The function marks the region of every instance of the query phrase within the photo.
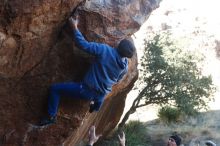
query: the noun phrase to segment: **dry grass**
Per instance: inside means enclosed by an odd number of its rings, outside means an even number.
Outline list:
[[[146,124],[148,130],[148,134],[151,135],[152,144],[153,143],[162,139],[163,142],[159,144],[155,144],[154,146],[160,145],[160,146],[164,145],[166,141],[169,136],[170,135],[175,132],[179,134],[182,138],[183,140],[184,146],[204,146],[204,141],[209,140],[211,140],[218,144],[216,146],[220,146],[220,111],[210,111],[208,112],[201,113],[201,114],[194,118],[189,118],[181,123],[177,124],[173,124],[165,125],[156,120],[148,122]]]

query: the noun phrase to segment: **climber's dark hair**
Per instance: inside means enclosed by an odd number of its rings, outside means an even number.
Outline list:
[[[124,57],[131,58],[135,52],[135,50],[136,50],[134,45],[133,42],[127,39],[122,39],[124,40],[121,40],[117,48],[117,50],[121,57]]]

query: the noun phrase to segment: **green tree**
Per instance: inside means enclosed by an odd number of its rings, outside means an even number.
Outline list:
[[[212,95],[216,89],[213,85],[211,76],[206,76],[202,75],[201,69],[198,64],[202,62],[202,57],[199,57],[198,53],[191,53],[188,51],[184,51],[179,48],[170,40],[170,35],[164,34],[166,35],[155,35],[153,39],[149,40],[150,41],[145,40],[144,47],[144,54],[141,59],[141,63],[140,76],[138,80],[139,92],[138,96],[134,100],[132,105],[123,118],[119,125],[119,129],[123,127],[131,114],[133,114],[136,110],[138,108],[151,104],[155,104],[163,106],[167,105],[176,107],[180,110],[186,114],[190,114],[193,112],[208,108],[208,101],[213,100]]]

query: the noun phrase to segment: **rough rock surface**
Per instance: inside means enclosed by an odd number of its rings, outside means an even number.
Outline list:
[[[107,43],[115,47],[118,41],[135,33],[152,12],[159,4],[159,0],[67,0],[0,0],[0,145],[43,145],[47,146],[66,145],[77,145],[80,141],[85,140],[88,129],[91,125],[95,124],[98,132],[107,135],[117,124],[123,111],[124,106],[127,93],[130,91],[138,75],[137,66],[137,58],[135,55],[129,62],[129,72],[120,83],[114,86],[112,93],[108,95],[100,112],[91,114],[88,113],[89,102],[78,100],[73,100],[63,97],[61,100],[57,124],[44,128],[39,128],[33,125],[43,116],[46,111],[48,89],[51,83],[67,81],[80,81],[83,77],[93,59],[93,57],[81,51],[75,47],[70,30],[66,24],[67,19],[77,8],[77,12],[80,16],[80,29],[88,40]]]

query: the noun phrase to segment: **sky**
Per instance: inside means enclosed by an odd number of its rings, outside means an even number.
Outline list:
[[[162,24],[170,25],[170,30],[175,38],[184,38],[186,41],[184,45],[185,49],[200,51],[206,55],[206,61],[203,67],[203,73],[206,75],[211,74],[215,85],[220,89],[220,57],[218,60],[214,50],[215,44],[215,40],[220,40],[220,10],[219,8],[220,4],[220,0],[164,0],[160,3],[160,7],[155,10],[148,19],[143,25],[138,32],[134,34],[134,41],[138,51],[138,56],[140,60],[143,43],[143,40],[150,27],[153,27],[153,30],[158,32],[162,30]],[[130,119],[138,119],[144,121],[151,120],[157,118],[157,111],[155,107],[150,106],[143,109],[138,110],[138,112],[132,115]],[[211,110],[216,110],[220,109],[220,92],[218,91],[215,95],[215,102],[211,102],[209,105]],[[133,98],[137,96],[137,92],[130,92],[126,102],[125,112],[130,107]]]

